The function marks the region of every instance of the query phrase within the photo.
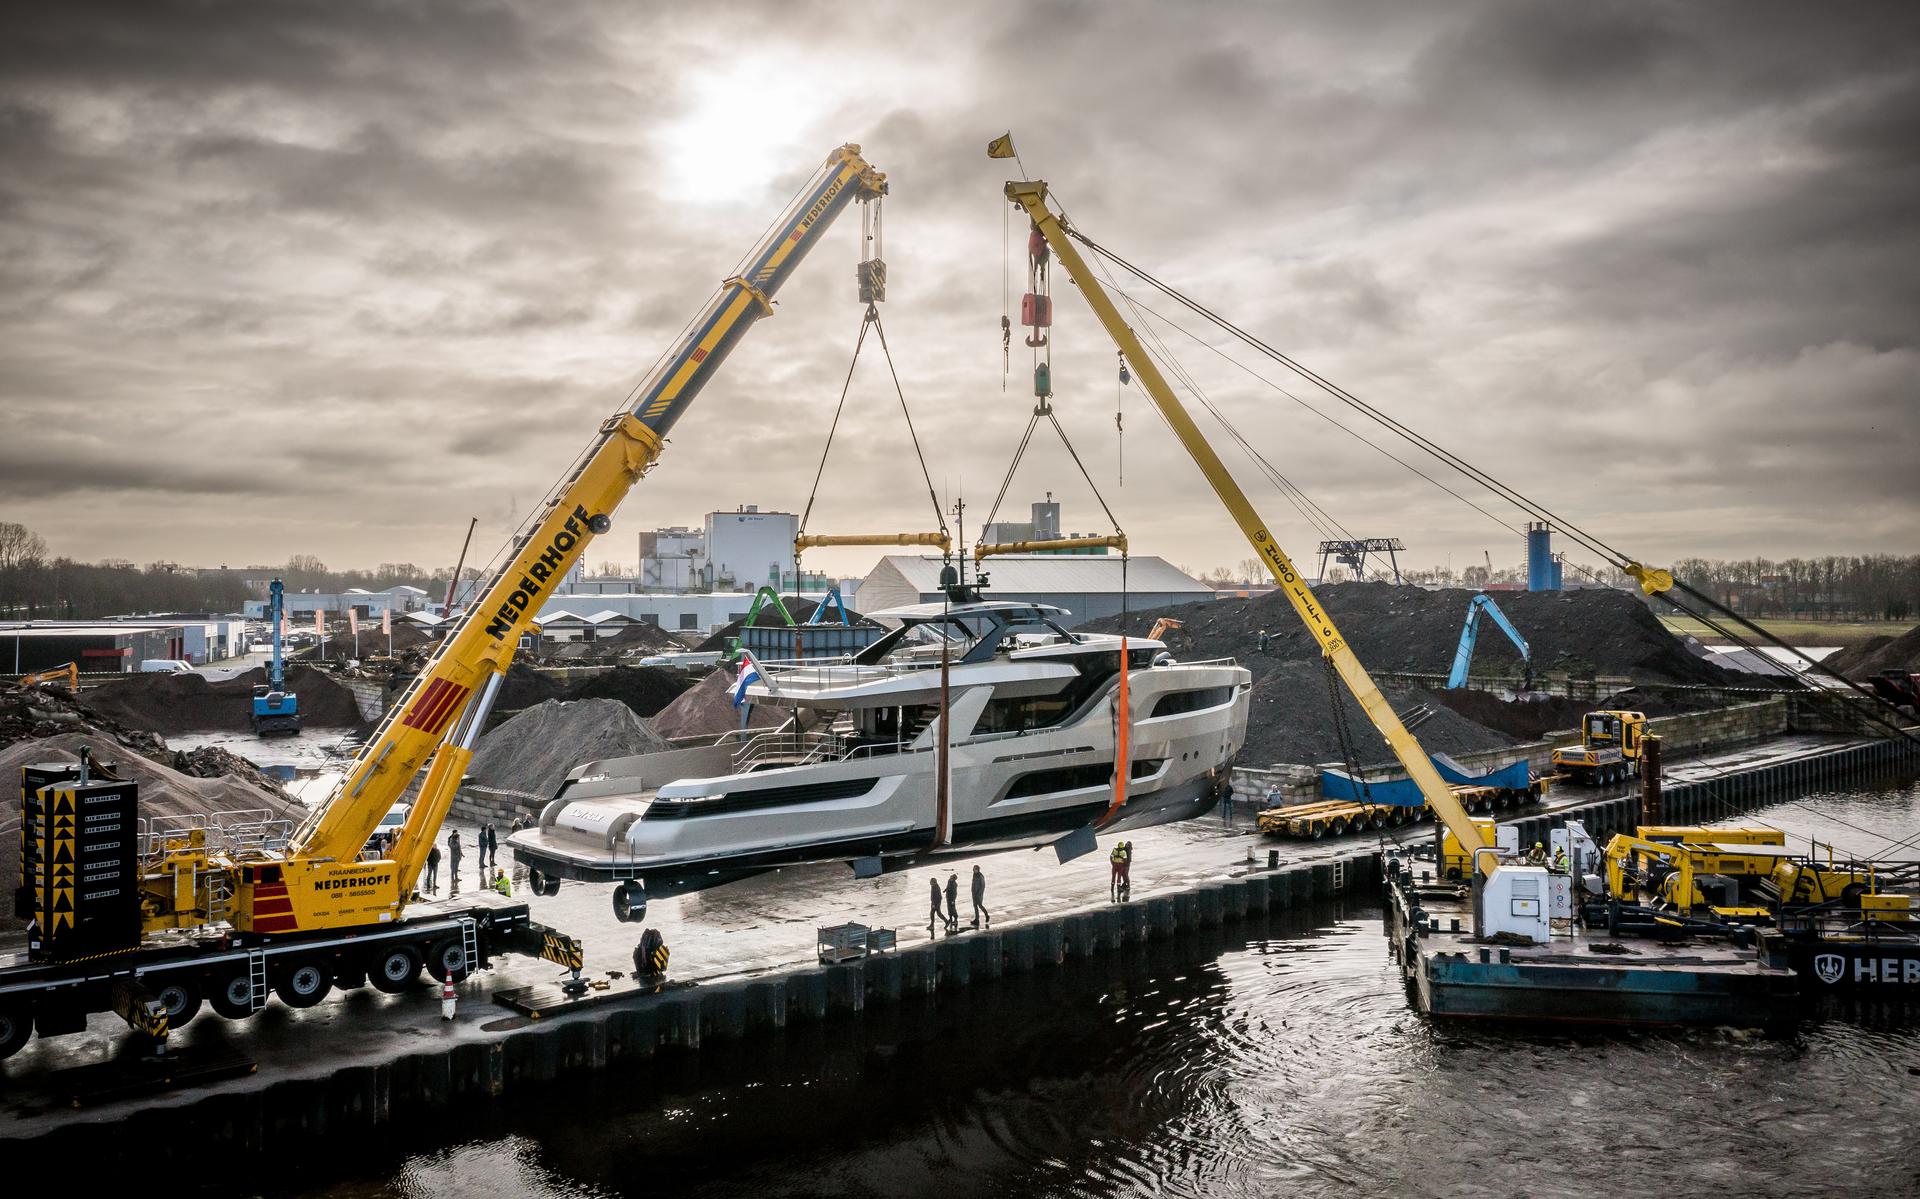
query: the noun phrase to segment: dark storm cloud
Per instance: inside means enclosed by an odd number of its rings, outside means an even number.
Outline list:
[[[1005,127],[1082,227],[1422,429],[1668,555],[1910,547],[1920,511],[1911,473],[1920,265],[1920,5],[1851,5],[1843,18],[1796,3],[1395,3],[1353,0],[1187,5],[1050,0],[1015,6],[759,4],[683,10],[618,4],[219,2],[16,6],[0,22],[0,428],[7,509],[72,553],[274,560],[304,550],[343,562],[432,558],[475,511],[496,524],[535,501],[829,146],[852,137],[888,172],[889,337],[940,487],[996,487],[1030,405],[1022,354],[1001,377],[1001,167],[980,152]],[[695,522],[708,507],[802,504],[856,330],[845,220],[685,420],[621,527]],[[1435,559],[1506,536],[1189,342],[1167,336],[1212,399],[1350,527],[1405,536]],[[1120,516],[1139,546],[1203,567],[1245,554],[1133,392]],[[855,376],[822,507],[847,528],[899,507],[901,528],[921,525],[924,490],[878,361]],[[1058,279],[1057,403],[1104,481],[1113,475],[1114,353]],[[1069,490],[1070,524],[1095,524],[1069,462],[1048,446],[1014,488]],[[223,512],[299,496],[285,528],[235,527]],[[1838,546],[1822,503],[1854,504],[1866,544]],[[74,515],[129,493],[142,498],[109,532]],[[113,468],[63,473],[45,465],[78,456]],[[365,545],[371,519],[395,544]]]

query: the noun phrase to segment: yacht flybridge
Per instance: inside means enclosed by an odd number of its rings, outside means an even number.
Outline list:
[[[1222,770],[1245,740],[1251,673],[1231,660],[1177,663],[1158,640],[1128,637],[1128,779],[1118,807],[1114,782],[1121,639],[1114,635],[1069,632],[1056,622],[1063,609],[1032,603],[988,601],[914,606],[873,614],[898,627],[848,660],[758,663],[761,678],[747,686],[747,701],[789,711],[778,730],[744,730],[684,748],[589,763],[574,770],[532,828],[511,836],[509,846],[542,890],[564,879],[617,883],[614,908],[623,919],[639,919],[649,898],[697,891],[788,865],[848,860],[864,876],[929,856],[1042,845],[1082,831],[1117,832],[1192,817],[1213,803]]]

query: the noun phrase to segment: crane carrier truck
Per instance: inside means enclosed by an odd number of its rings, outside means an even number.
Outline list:
[[[578,941],[533,922],[528,906],[483,892],[471,900],[420,903],[415,886],[522,635],[530,631],[542,597],[572,569],[593,537],[609,530],[611,512],[658,458],[669,431],[748,329],[773,310],[773,295],[850,201],[872,204],[886,194],[887,182],[850,143],[833,152],[744,262],[591,442],[507,551],[499,568],[358,754],[334,791],[296,826],[264,812],[141,820],[136,783],[88,759],[26,766],[22,773],[21,885],[15,896],[15,914],[29,922],[29,951],[0,961],[0,1058],[17,1052],[31,1036],[80,1032],[91,1013],[116,1011],[137,1030],[161,1039],[209,1003],[223,1016],[240,1019],[261,1009],[270,993],[296,1008],[317,1004],[337,985],[404,990],[426,969],[438,980],[460,980],[494,953],[533,953],[575,972],[582,966]],[[417,789],[402,828],[385,856],[370,859],[365,846],[381,819],[411,789]],[[869,293],[885,272],[876,250],[857,270]]]

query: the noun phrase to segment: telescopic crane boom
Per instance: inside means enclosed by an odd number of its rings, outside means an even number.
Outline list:
[[[1061,218],[1049,206],[1045,181],[1009,181],[1004,191],[1009,200],[1023,209],[1058,257],[1154,403],[1264,563],[1372,723],[1379,730],[1440,820],[1462,846],[1492,848],[1491,832],[1476,824],[1439,774],[1426,753],[1398,717],[1247,497],[1179,400],[1158,367],[1085,262]],[[1488,871],[1486,855],[1474,852],[1475,866]]]
[[[659,456],[667,435],[742,336],[771,310],[775,293],[850,200],[875,201],[887,193],[886,179],[850,143],[834,151],[746,260],[742,273],[725,280],[673,352],[664,356],[633,394],[632,405],[610,417],[538,516],[514,543],[510,557],[458,619],[446,639],[365,745],[335,791],[295,832],[280,860],[240,871],[233,923],[243,930],[287,931],[392,920],[403,908],[466,767],[504,674],[545,595],[569,572],[593,537],[608,530],[612,511]],[[388,861],[356,861],[379,821],[424,767],[426,775]],[[861,264],[862,278],[883,272],[877,257]],[[507,423],[490,430],[505,442],[514,435]]]

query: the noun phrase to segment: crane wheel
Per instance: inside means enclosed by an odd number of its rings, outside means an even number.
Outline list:
[[[547,893],[545,889],[546,883],[546,877],[544,872],[538,869],[530,868],[527,877],[527,884],[530,893],[534,895],[543,895]]]
[[[425,967],[436,982],[463,981],[471,972],[461,940],[456,937],[445,937],[435,942],[428,950]]]
[[[25,1004],[10,1004],[0,1007],[0,1059],[7,1058],[21,1049],[31,1037],[32,1023],[30,1010]]]
[[[616,885],[612,897],[612,905],[616,919],[622,922],[640,922],[644,920],[647,912],[648,904],[647,894],[643,886],[630,881]]]
[[[252,1003],[252,981],[243,967],[238,972],[221,977],[209,991],[208,1000],[218,1015],[231,1020],[244,1019],[254,1014]]]
[[[202,1006],[202,997],[198,989],[189,981],[180,980],[160,984],[154,996],[166,1012],[168,1031],[177,1030],[193,1019]]]
[[[394,946],[371,957],[368,963],[367,979],[375,989],[385,994],[397,994],[413,986],[417,981],[424,963],[418,951],[410,946]]]
[[[546,876],[539,894],[548,897],[556,896],[560,892],[561,879],[554,876]]]
[[[321,962],[309,960],[297,962],[276,977],[273,983],[273,989],[280,999],[291,1008],[308,1008],[316,1005],[326,998],[332,987],[332,977],[329,968]]]

